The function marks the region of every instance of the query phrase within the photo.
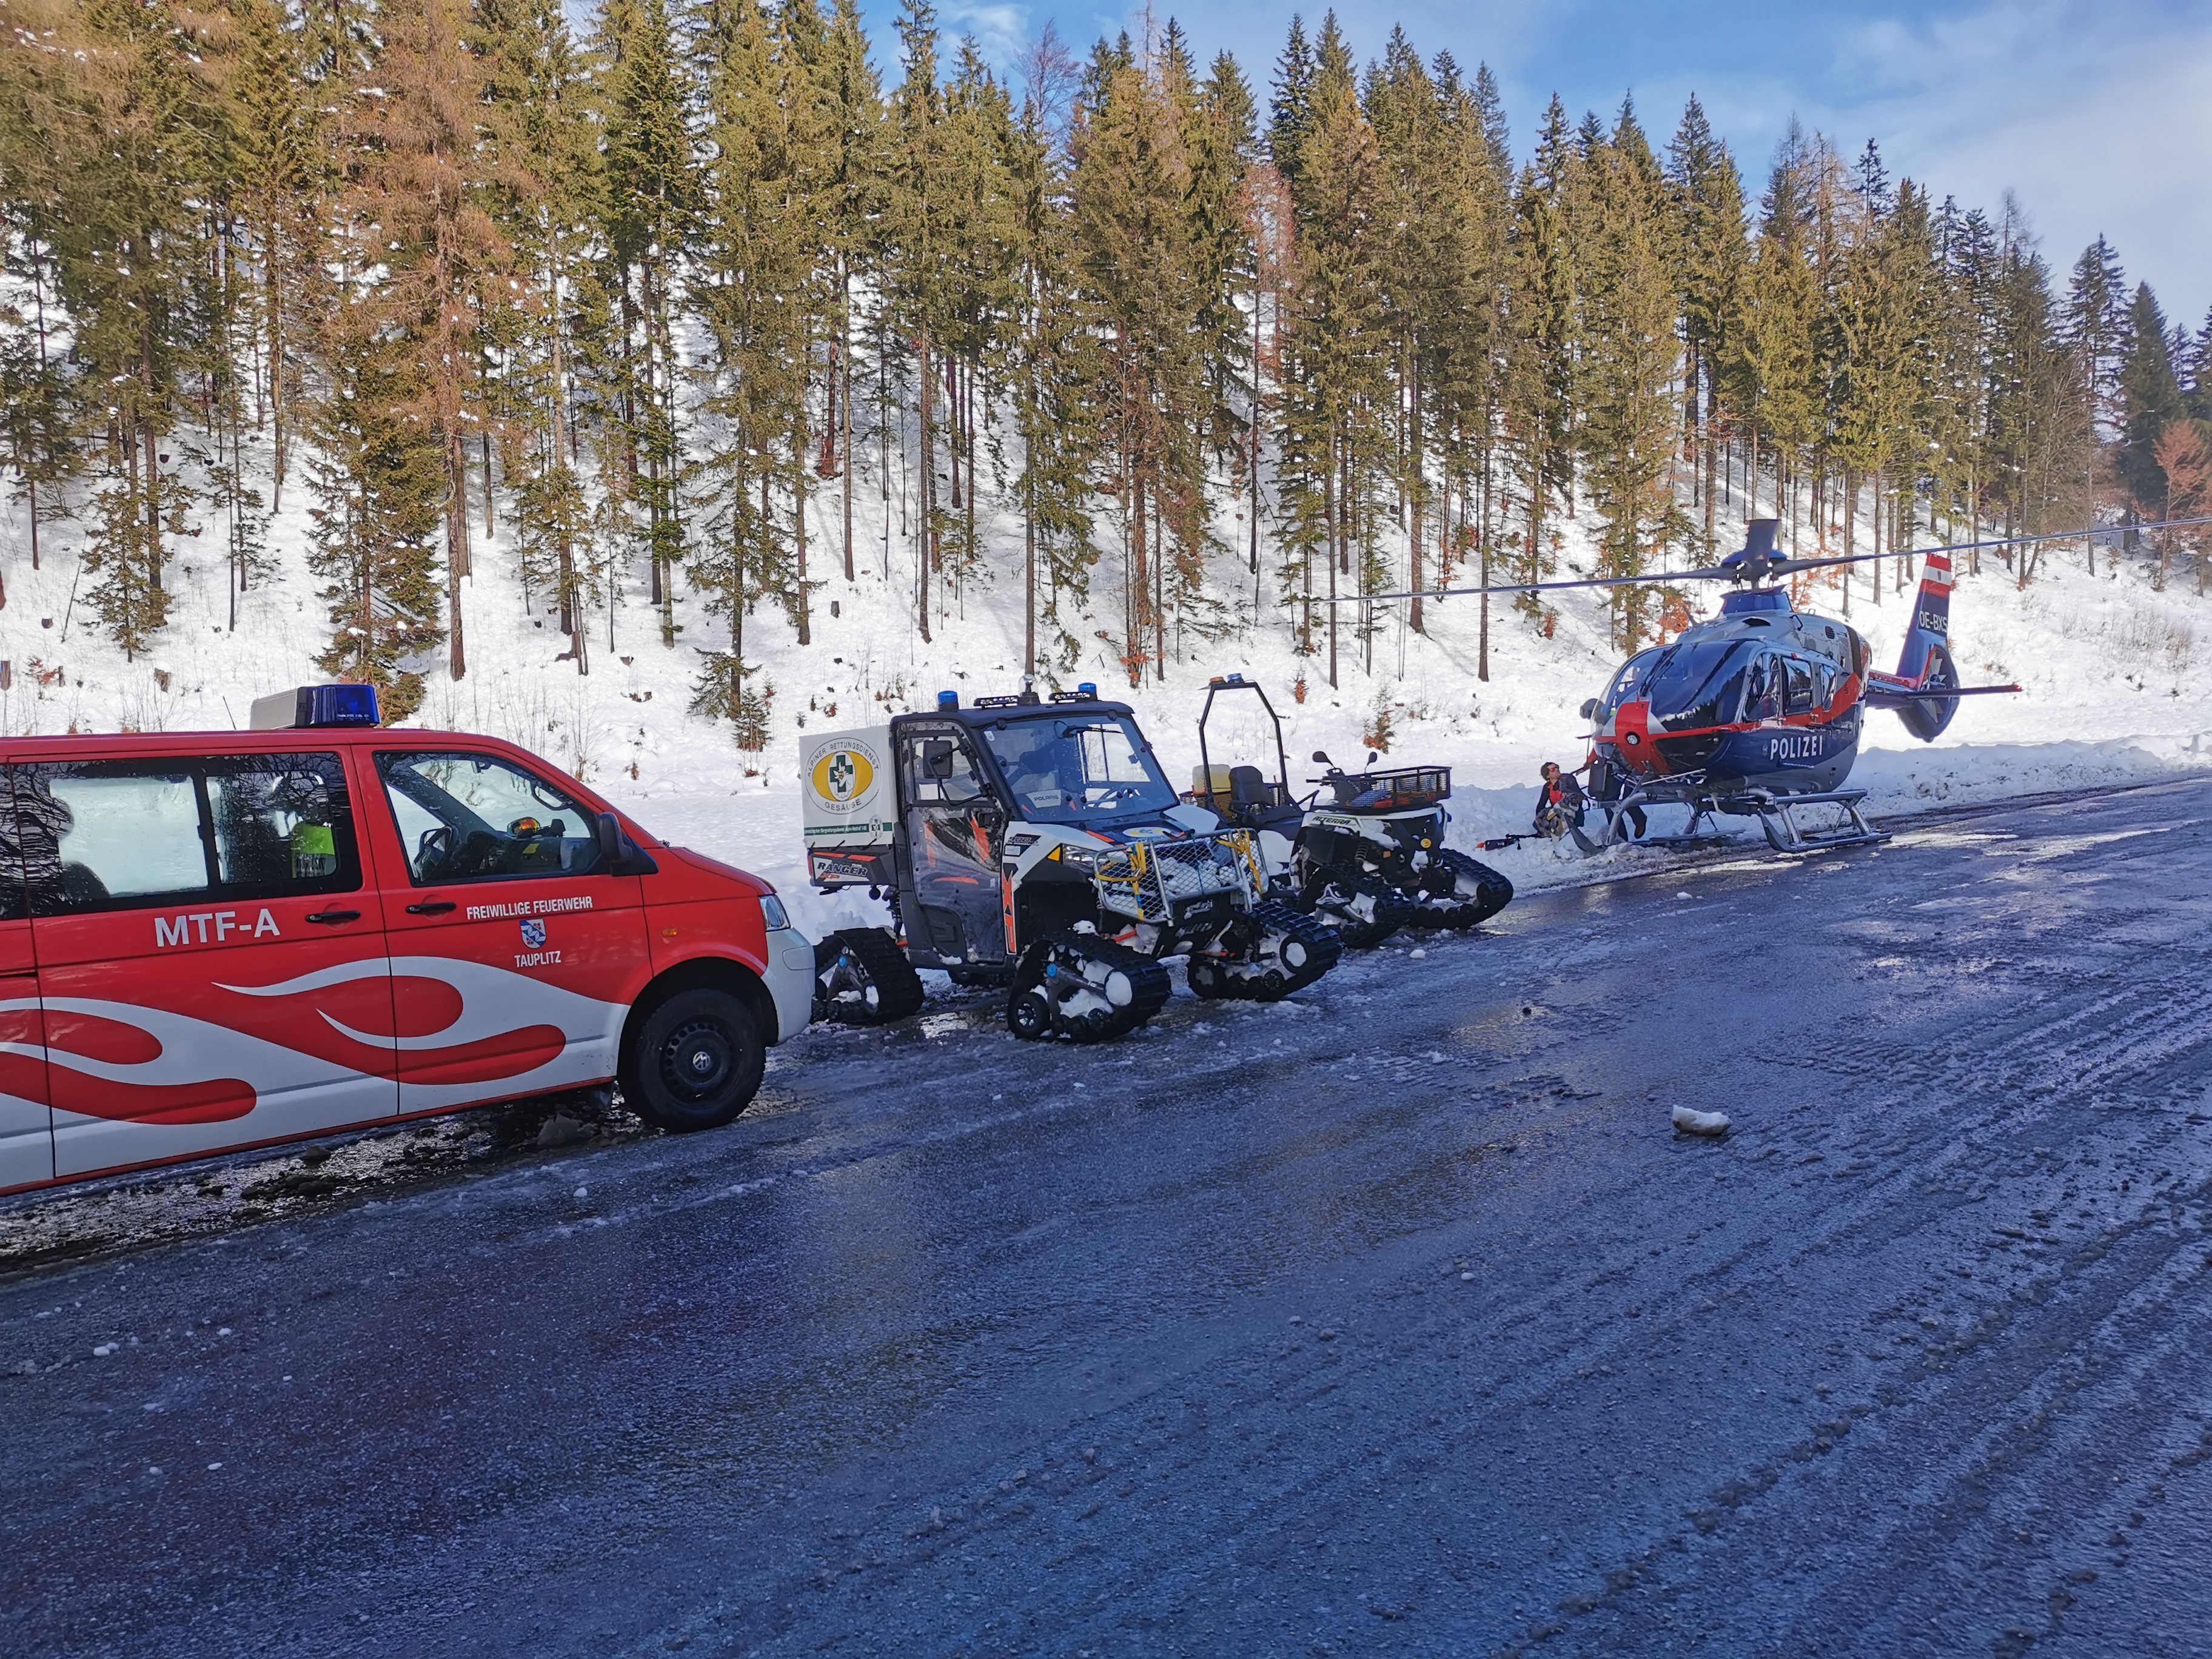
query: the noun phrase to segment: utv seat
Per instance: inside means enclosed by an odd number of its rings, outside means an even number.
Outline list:
[[[1295,825],[1304,815],[1295,805],[1274,802],[1272,791],[1257,766],[1240,765],[1230,769],[1230,815],[1234,822],[1254,830],[1282,828],[1285,824]]]

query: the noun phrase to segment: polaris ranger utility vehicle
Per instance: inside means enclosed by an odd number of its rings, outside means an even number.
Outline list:
[[[1291,795],[1280,721],[1261,687],[1237,674],[1212,680],[1200,720],[1200,763],[1190,799],[1256,835],[1278,896],[1327,921],[1352,947],[1371,948],[1403,927],[1466,930],[1500,911],[1512,897],[1513,887],[1504,875],[1444,844],[1450,769],[1427,767],[1346,773],[1317,750],[1312,758],[1328,769],[1318,783],[1331,793],[1328,805],[1316,793],[1299,802]],[[1214,767],[1207,746],[1207,726],[1218,694],[1248,692],[1256,696],[1273,731],[1279,768],[1278,781],[1269,784],[1256,766]]]
[[[1200,998],[1274,1001],[1316,980],[1338,960],[1341,944],[1328,927],[1271,897],[1254,834],[1179,800],[1126,705],[1102,701],[1089,684],[1071,693],[979,698],[968,708],[944,691],[933,713],[896,715],[885,728],[821,736],[805,745],[806,831],[811,881],[824,891],[863,885],[891,904],[895,930],[842,929],[821,944],[817,962],[821,1016],[869,1024],[899,1018],[921,1006],[916,965],[946,969],[958,982],[1006,984],[1008,1026],[1018,1037],[1097,1041],[1136,1028],[1164,1004],[1170,985],[1163,958],[1188,954],[1190,988]]]

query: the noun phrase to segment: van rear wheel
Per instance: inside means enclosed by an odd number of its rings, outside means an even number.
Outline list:
[[[650,1125],[673,1133],[721,1127],[734,1119],[750,1103],[763,1079],[766,1050],[755,1018],[738,998],[718,988],[699,988],[679,992],[653,1010],[637,1027],[623,1060],[622,1080],[626,1103]]]

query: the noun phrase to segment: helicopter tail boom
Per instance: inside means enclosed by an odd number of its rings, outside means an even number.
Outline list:
[[[1865,696],[1869,705],[1896,712],[1912,736],[1930,742],[1943,732],[1955,714],[1960,696],[2019,692],[2019,684],[1961,687],[1948,645],[1948,611],[1954,577],[1948,556],[1936,551],[1929,554],[1896,674],[1869,674]]]
[[[1932,669],[1948,665],[1942,653],[1948,638],[1949,606],[1954,578],[1948,556],[1942,554],[1929,555],[1915,601],[1912,622],[1906,634],[1895,678],[1907,685],[1917,688],[1929,683]]]

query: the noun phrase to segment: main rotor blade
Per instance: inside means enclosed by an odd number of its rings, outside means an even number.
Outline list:
[[[1362,604],[1415,599],[1430,599],[1725,580],[1762,580],[1804,571],[1883,559],[1966,551],[2212,525],[2212,516],[2127,525],[2117,525],[2028,536],[2003,537],[1973,542],[1808,559],[1779,559],[1734,567],[1718,565],[1629,576],[1491,584],[1487,586],[1401,591],[1335,596],[1300,596],[1291,602],[1320,605]]]
[[[1761,567],[1765,571],[1778,575],[1827,567],[1893,557],[1914,557],[1936,553],[1951,553],[2057,541],[2081,540],[2108,536],[2212,525],[2212,516],[2126,525],[2123,524],[2027,536],[2004,537],[1960,544],[1886,550],[1881,552],[1827,556],[1808,559],[1778,559]]]
[[[1335,596],[1296,596],[1290,603],[1326,605],[1377,602],[1418,598],[1427,599],[1496,593],[1510,593],[1730,579],[1738,573],[1717,567],[1705,567],[1686,571],[1652,573],[1632,576],[1497,584],[1482,586],[1396,591],[1389,592]]]

